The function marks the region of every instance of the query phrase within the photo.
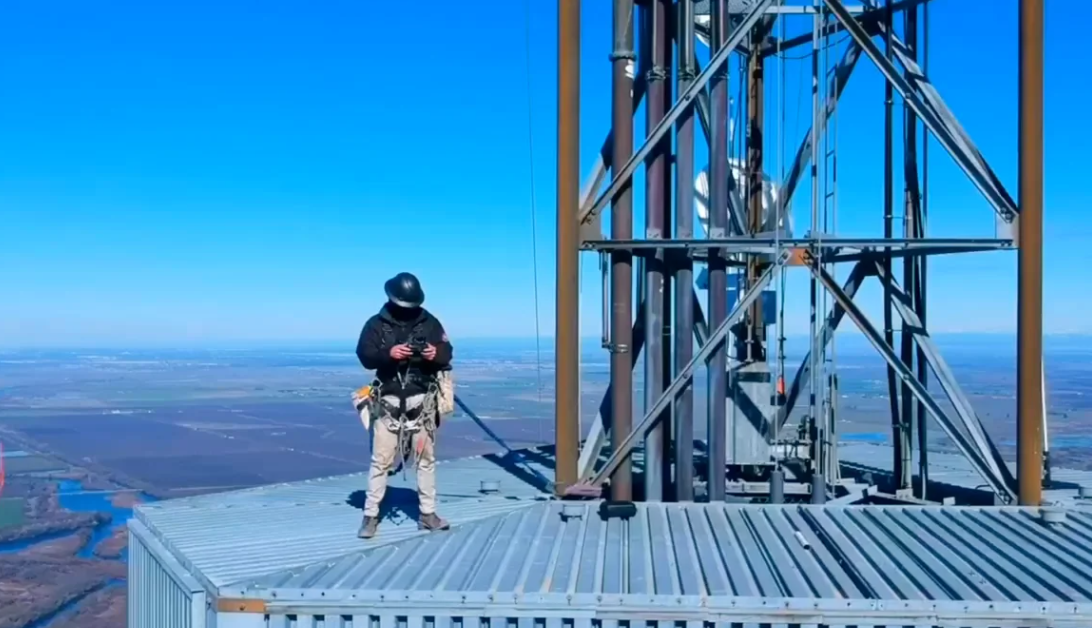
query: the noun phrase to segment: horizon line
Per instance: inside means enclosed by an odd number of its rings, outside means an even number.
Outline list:
[[[345,339],[321,339],[233,340],[225,339],[175,343],[167,343],[152,341],[130,344],[110,342],[97,342],[85,344],[50,344],[0,345],[0,352],[23,351],[151,350],[208,350],[253,349],[324,348],[338,346],[350,347],[354,341]],[[459,342],[539,342],[552,344],[555,336],[484,336],[472,335],[459,338]],[[1014,331],[953,331],[930,333],[932,337],[966,336],[970,338],[977,337],[1014,338],[1018,334]],[[1056,332],[1043,334],[1044,338],[1092,338],[1092,332]],[[601,338],[597,335],[578,338],[581,345],[601,343]],[[810,337],[808,333],[785,334],[785,339]],[[846,330],[847,335],[865,338],[860,332]]]

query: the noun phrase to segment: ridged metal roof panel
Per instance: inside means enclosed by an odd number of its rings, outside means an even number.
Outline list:
[[[782,506],[683,504],[638,504],[638,515],[629,521],[600,519],[594,503],[549,502],[436,534],[267,576],[251,583],[245,595],[272,600],[353,600],[354,604],[394,600],[440,604],[550,605],[639,606],[686,605],[700,610],[739,604],[746,606],[759,599],[772,610],[814,601],[813,608],[830,610],[894,608],[925,617],[939,609],[1028,613],[1028,603],[1038,604],[1036,613],[1092,614],[1092,514],[1071,510],[1063,522],[1047,526],[1033,509],[884,506]],[[562,509],[579,509],[580,517],[562,518]]]
[[[379,536],[367,542],[355,537],[363,515],[359,508],[367,478],[365,473],[164,501],[138,506],[134,514],[184,565],[214,588],[307,564],[338,557],[422,534],[416,527],[414,503],[401,510],[396,506],[381,524]],[[541,463],[526,463],[514,466],[492,457],[476,457],[438,463],[440,514],[455,526],[528,507],[546,497],[528,467],[543,476],[548,469]],[[405,500],[415,501],[414,473],[391,475],[387,500],[400,489]],[[489,493],[482,492],[482,482],[493,482]]]
[[[553,479],[551,448],[538,448],[531,450],[520,450],[518,458],[489,455],[437,461],[439,499],[445,501],[482,497],[481,484],[484,480],[499,483],[498,494],[507,497],[532,498],[547,494],[549,490],[542,481]],[[281,503],[340,502],[356,491],[366,490],[367,472],[344,475],[173,499],[140,506],[141,509],[175,509],[187,507],[201,507],[248,503],[262,504]],[[415,480],[412,470],[390,476],[389,487],[413,488]]]
[[[272,504],[266,506],[248,505],[166,511],[143,511],[137,517],[188,567],[216,587],[286,569],[336,557],[420,535],[415,518],[402,514],[383,521],[378,537],[367,542],[355,536],[361,521],[361,510],[344,503]],[[488,498],[453,502],[443,509],[443,515],[453,526],[535,505],[534,501]]]

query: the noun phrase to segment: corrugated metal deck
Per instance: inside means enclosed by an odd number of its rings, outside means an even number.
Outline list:
[[[173,565],[208,592],[211,623],[215,623],[215,599],[253,600],[261,605],[254,626],[331,625],[345,628],[470,626],[503,619],[507,625],[581,626],[605,628],[622,621],[696,622],[879,626],[892,625],[965,626],[1092,625],[1092,509],[1068,508],[1063,523],[1044,524],[1038,510],[1009,507],[832,506],[700,504],[638,504],[636,517],[628,521],[599,519],[596,502],[553,502],[539,481],[552,476],[551,448],[523,452],[519,468],[489,456],[441,463],[442,512],[454,526],[445,533],[419,533],[411,513],[400,512],[383,523],[378,538],[364,542],[354,536],[361,516],[350,495],[365,488],[363,473],[141,505],[129,526],[155,564]],[[178,599],[179,613],[196,618],[198,594],[176,575],[171,590]],[[864,451],[878,469],[891,448],[849,444],[842,457],[860,460]],[[408,491],[413,480],[393,476],[391,489]],[[136,573],[130,591],[149,590]],[[500,492],[482,493],[483,482],[499,484]],[[152,600],[136,601],[140,609],[157,608]],[[938,469],[950,463],[938,453]]]
[[[1092,622],[1092,514],[1071,510],[1064,522],[1047,526],[1033,509],[1012,508],[749,506],[718,504],[639,504],[637,516],[629,521],[599,519],[595,503],[550,502],[462,526],[449,532],[396,543],[256,579],[232,595],[262,599],[288,612],[341,612],[351,606],[399,614],[424,606],[451,616],[538,616],[561,610],[687,621],[758,621],[778,623],[873,624],[880,622],[966,625],[1018,617]],[[565,509],[576,509],[577,517],[562,517]]]
[[[965,458],[959,454],[929,451],[929,481],[971,489],[985,489],[984,481]],[[839,459],[842,464],[849,464],[879,473],[890,474],[893,468],[893,448],[889,445],[865,443],[844,443],[839,444]],[[1086,503],[1092,506],[1092,501],[1078,498],[1079,487],[1087,487],[1092,495],[1092,472],[1059,468],[1054,468],[1051,475],[1056,487],[1044,491],[1044,501],[1069,504]],[[915,450],[913,458],[915,469],[919,458]],[[1015,464],[1010,461],[1009,465],[1015,475]]]
[[[387,497],[413,504],[401,511],[396,506],[382,524],[378,538],[366,542],[355,537],[362,518],[360,508],[368,476],[362,473],[199,496],[140,505],[133,516],[188,569],[212,590],[272,572],[333,558],[423,534],[417,530],[414,510],[416,498],[412,471],[407,478],[401,473],[391,477]],[[538,452],[523,452],[523,463],[515,466],[494,455],[438,462],[440,511],[454,526],[532,506],[548,496],[537,479],[554,475],[548,459]],[[489,493],[482,493],[483,482],[494,482]]]

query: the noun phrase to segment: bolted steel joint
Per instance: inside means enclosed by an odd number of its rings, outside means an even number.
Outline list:
[[[661,66],[652,66],[645,72],[646,80],[650,83],[666,80],[669,77],[665,67]]]

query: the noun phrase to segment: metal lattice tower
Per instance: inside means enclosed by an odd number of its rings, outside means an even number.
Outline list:
[[[1042,189],[1042,0],[1021,0],[1020,203],[1013,198],[927,77],[928,0],[866,0],[852,7],[839,0],[613,0],[612,128],[584,185],[579,188],[579,1],[560,2],[557,353],[557,489],[588,494],[609,483],[611,499],[693,500],[696,483],[714,502],[757,489],[777,502],[788,492],[821,502],[834,493],[839,469],[836,432],[838,380],[832,346],[835,330],[849,318],[886,362],[893,448],[892,480],[899,495],[926,500],[928,480],[927,432],[931,417],[1002,502],[1039,503],[1044,469],[1041,293]],[[927,259],[934,255],[1015,249],[1019,255],[1018,474],[1009,469],[927,330]],[[848,239],[837,234],[837,102],[862,57],[879,69],[885,80],[883,235]],[[611,384],[579,456],[577,310],[577,257],[580,250],[599,253],[604,267],[604,348],[611,353]],[[937,140],[995,210],[1001,233],[995,238],[935,238],[927,232],[927,137]],[[809,47],[812,61],[812,123],[785,172],[773,175],[764,167],[773,132],[765,114],[772,60],[783,51]],[[788,297],[775,281],[788,267],[810,274],[811,348],[785,387],[771,363],[773,310]],[[703,362],[709,371],[708,444],[695,453],[692,373]],[[700,235],[694,225],[695,139],[709,147],[708,197]],[[795,192],[811,176],[811,227],[804,235],[790,233],[788,213]],[[883,323],[872,322],[854,299],[865,281],[878,281],[883,289]],[[632,186],[644,167],[645,234],[634,235]],[[643,354],[644,411],[633,413],[633,369]],[[812,20],[810,32],[796,36],[772,33],[785,17]],[[634,491],[631,457],[641,445],[643,490]],[[646,137],[634,142],[633,115],[644,102]],[[926,385],[930,370],[953,411],[946,410]],[[695,287],[695,265],[700,265],[708,299],[704,309]],[[786,429],[797,404],[808,409],[798,430]],[[849,43],[837,58],[829,40],[844,35]],[[729,92],[735,84],[743,95],[730,113]],[[905,190],[894,190],[894,169],[902,167]],[[902,129],[895,129],[895,103],[904,108]],[[605,236],[600,216],[609,206],[611,223]],[[708,62],[700,66],[697,51],[707,46]],[[638,295],[631,288],[637,260]],[[892,147],[901,134],[901,159]]]

